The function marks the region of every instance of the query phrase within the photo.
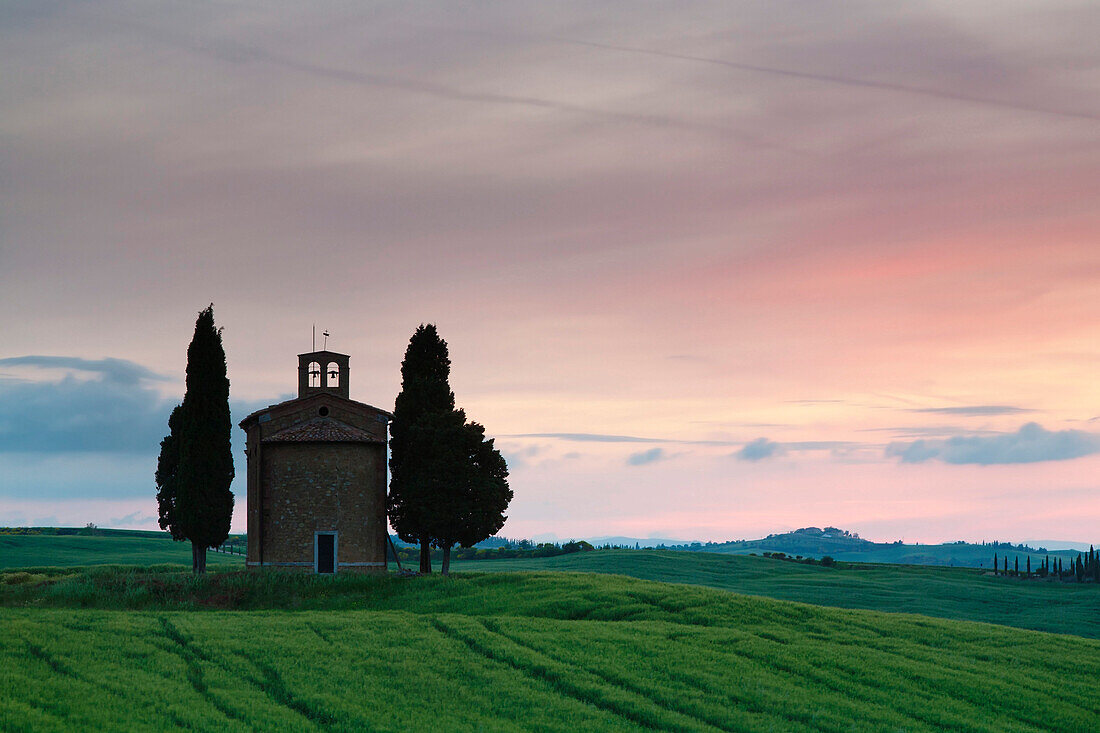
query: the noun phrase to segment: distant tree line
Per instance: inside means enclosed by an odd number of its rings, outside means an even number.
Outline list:
[[[104,536],[127,537],[143,537],[156,536],[161,533],[153,530],[118,529],[102,528],[92,523],[88,523],[82,527],[0,527],[0,535],[19,535],[30,536],[34,535],[57,536]]]
[[[454,547],[451,552],[451,558],[458,560],[484,560],[551,557],[581,552],[593,551],[598,548],[586,541],[571,541],[563,543],[532,543],[526,539],[516,544],[491,548],[479,547]],[[414,546],[395,546],[398,558],[403,562],[416,563],[420,557],[420,549]],[[431,560],[441,560],[443,556],[443,549],[433,546],[431,553]]]
[[[804,557],[800,555],[791,556],[783,552],[765,552],[761,555],[766,558],[790,561],[808,564],[817,564],[826,567],[832,567],[836,565],[836,561],[830,556],[826,555],[818,560],[812,557]],[[751,557],[756,555],[756,553],[749,553]]]
[[[1009,559],[1007,553],[1000,557],[996,552],[993,559],[994,574],[998,576],[1033,578],[1050,578],[1066,582],[1093,582],[1100,583],[1100,555],[1091,544],[1088,553],[1078,553],[1077,557],[1067,563],[1057,557],[1052,559],[1047,555],[1033,573],[1030,555],[1026,557],[1024,569],[1021,571],[1018,554],[1014,559],[1010,570]]]
[[[1010,542],[1006,542],[994,541],[990,542],[982,541],[980,545],[1008,551],[1015,551],[1034,554],[1040,554],[1048,552],[1047,548],[1043,547],[1034,547],[1024,544],[1014,544]],[[963,540],[954,544],[966,544]]]
[[[22,536],[45,535],[66,535],[71,536],[91,533],[82,528],[73,527],[65,528],[43,527],[0,527],[0,535],[18,535]]]

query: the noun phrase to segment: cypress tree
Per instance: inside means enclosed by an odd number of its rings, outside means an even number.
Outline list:
[[[507,483],[508,469],[504,458],[494,446],[494,440],[485,438],[485,428],[477,423],[465,423],[465,414],[458,409],[443,440],[455,447],[450,457],[451,467],[450,477],[440,493],[433,516],[431,533],[434,544],[442,550],[442,573],[449,574],[451,548],[456,544],[469,547],[495,534],[503,525],[506,519],[504,513],[513,495]]]
[[[444,488],[449,463],[454,463],[447,446],[454,429],[454,395],[449,386],[450,361],[446,342],[440,338],[434,324],[421,324],[410,339],[401,367],[402,387],[396,399],[390,430],[390,469],[391,475],[388,511],[390,524],[402,540],[420,544],[420,573],[431,573],[430,551],[433,505]]]
[[[230,487],[234,474],[231,447],[231,423],[229,405],[229,383],[226,373],[226,361],[220,330],[215,327],[212,304],[198,315],[193,338],[187,351],[186,392],[177,417],[178,463],[171,484],[174,489],[174,502],[166,515],[173,538],[191,540],[194,573],[205,573],[207,548],[219,546],[228,537],[234,501]]]
[[[181,541],[187,538],[181,533],[176,507],[176,475],[179,464],[179,433],[182,414],[182,405],[177,405],[172,411],[168,421],[169,433],[162,441],[155,477],[158,504],[159,526],[170,532],[174,540]]]
[[[1026,569],[1026,576],[1030,578],[1031,574],[1031,567],[1030,556],[1031,555],[1027,556]]]
[[[993,560],[993,567],[995,574],[995,576],[999,574],[998,556],[995,552]]]
[[[1013,575],[1018,577],[1019,573],[1019,566],[1018,557],[1017,555],[1014,559],[1014,568]]]

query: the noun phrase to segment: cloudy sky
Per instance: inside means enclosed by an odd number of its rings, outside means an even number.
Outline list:
[[[499,3],[39,2],[0,4],[0,499],[0,523],[155,527],[152,473],[170,409],[181,396],[185,353],[197,312],[212,301],[225,338],[236,417],[293,392],[298,353],[310,350],[312,324],[332,332],[329,347],[350,354],[352,398],[392,408],[404,346],[419,322],[435,322],[450,345],[456,398],[507,454],[515,496],[503,535],[623,535],[725,540],[830,523],[884,540],[1099,539],[1100,495],[1100,5],[1089,2],[503,2]],[[243,493],[244,456],[238,439],[236,491]]]

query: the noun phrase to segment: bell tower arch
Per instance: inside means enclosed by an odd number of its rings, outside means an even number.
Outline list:
[[[349,400],[349,355],[323,350],[298,355],[299,360],[298,397],[302,398],[320,392],[332,393]]]

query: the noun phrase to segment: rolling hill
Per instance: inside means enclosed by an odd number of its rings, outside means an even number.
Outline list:
[[[982,571],[958,568],[846,563],[832,568],[747,555],[659,550],[603,550],[543,558],[455,561],[455,572],[569,571],[624,575],[649,580],[693,584],[778,599],[838,607],[924,614],[944,618],[977,620],[1019,627],[1100,638],[1100,586],[995,578]],[[188,544],[172,542],[164,533],[118,531],[95,536],[63,535],[0,535],[0,568],[49,567],[67,568],[102,565],[148,566],[168,563],[183,566],[191,564]],[[244,564],[240,555],[208,554],[211,569],[237,569]]]
[[[174,542],[166,532],[148,532],[133,530],[97,530],[97,534],[0,534],[0,569],[36,566],[70,567],[107,564],[146,565],[165,563],[192,564],[190,543]],[[242,567],[244,562],[241,556],[208,552],[207,561],[209,566]]]
[[[1046,557],[1061,557],[1065,563],[1079,555],[1077,550],[1056,550],[1003,543],[974,544],[960,541],[938,544],[907,544],[900,542],[886,543],[869,541],[849,532],[835,528],[823,529],[813,527],[769,536],[761,539],[719,543],[697,543],[669,548],[714,553],[743,554],[761,554],[765,552],[781,552],[788,555],[820,558],[827,555],[837,560],[863,562],[984,568],[991,568],[994,554],[1002,561],[1007,555],[1010,563],[1018,558],[1022,568],[1029,557],[1035,566]]]
[[[1100,673],[1100,641],[912,615],[833,609],[745,596],[707,588],[591,574],[557,573],[499,573],[417,578],[218,573],[196,580],[185,573],[121,571],[102,567],[34,590],[51,608],[0,608],[0,728],[42,731],[187,728],[200,731],[301,730],[520,730],[827,731],[867,730],[1086,731],[1100,714],[1095,680]],[[75,608],[89,602],[102,608],[141,609],[127,612]],[[252,611],[181,610],[221,606]]]
[[[833,568],[753,556],[660,550],[602,550],[543,558],[455,562],[455,571],[521,571],[550,570],[617,574],[658,581],[695,584],[753,595],[829,606],[922,614],[944,618],[977,620],[1026,628],[1100,638],[1100,585],[1050,582],[991,576],[988,572],[965,568],[844,563]]]

